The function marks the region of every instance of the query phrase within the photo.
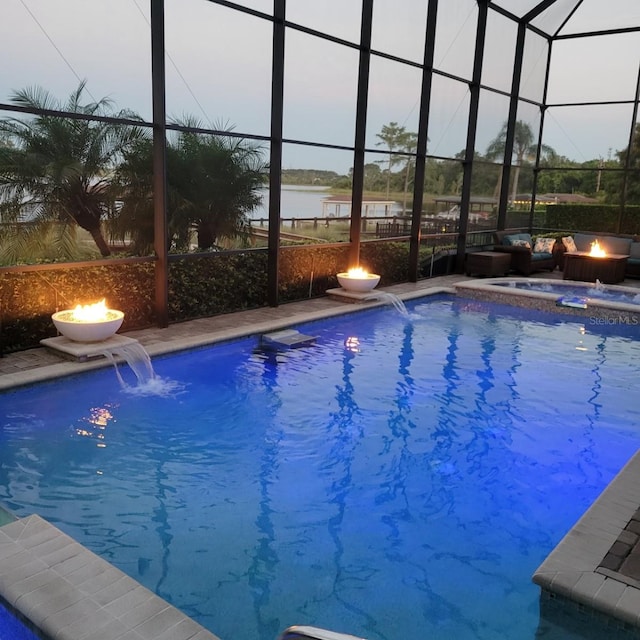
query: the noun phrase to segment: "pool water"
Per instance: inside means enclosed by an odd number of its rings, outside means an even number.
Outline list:
[[[38,635],[28,627],[0,602],[0,640],[41,640],[42,636]]]
[[[440,295],[408,304],[410,321],[388,306],[298,328],[319,338],[314,346],[278,353],[261,351],[255,338],[153,360],[157,374],[184,386],[174,397],[135,395],[122,390],[112,369],[0,394],[0,498],[16,515],[38,513],[226,640],[272,640],[290,624],[309,624],[376,640],[429,639],[532,639],[552,634],[539,615],[539,588],[530,581],[534,571],[640,445],[640,406],[636,398],[640,367],[639,329],[625,325],[588,326],[563,316]]]
[[[0,527],[11,522],[14,522],[16,519],[10,512],[5,509],[0,505]]]
[[[580,296],[602,300],[636,305],[640,305],[640,290],[635,291],[623,290],[619,287],[612,288],[605,285],[595,285],[588,287],[576,285],[544,282],[537,282],[534,280],[529,280],[525,282],[511,281],[493,283],[497,286],[513,288],[521,290],[534,291],[557,294],[559,296]]]

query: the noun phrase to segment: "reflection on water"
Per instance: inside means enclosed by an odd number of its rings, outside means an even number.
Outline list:
[[[225,639],[270,640],[290,624],[311,624],[377,640],[405,638],[534,639],[539,623],[539,589],[530,581],[533,572],[640,444],[638,409],[632,387],[640,375],[640,347],[630,327],[587,327],[565,316],[553,316],[442,296],[408,304],[409,320],[389,305],[298,328],[319,338],[313,346],[276,352],[257,350],[257,340],[244,340],[153,360],[157,375],[184,383],[184,392],[173,397],[129,395],[109,369],[0,396],[0,500],[19,516],[36,511]]]
[[[115,420],[114,416],[109,405],[102,407],[92,407],[89,412],[88,416],[78,419],[79,426],[75,427],[75,434],[80,437],[95,439],[97,447],[106,447],[106,431],[111,421]]]

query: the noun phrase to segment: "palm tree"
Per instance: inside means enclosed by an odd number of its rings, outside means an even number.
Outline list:
[[[198,248],[204,250],[214,248],[221,237],[230,238],[244,236],[250,225],[248,213],[260,204],[262,197],[258,190],[265,184],[267,167],[259,148],[242,139],[226,135],[213,135],[181,130],[167,144],[167,174],[168,228],[170,246],[180,249],[187,249],[191,228],[196,228]],[[148,249],[153,241],[152,229],[151,172],[151,143],[147,140],[141,140],[128,150],[117,174],[124,204],[112,226],[119,229],[119,235],[130,234],[138,252]],[[200,129],[200,123],[191,117],[176,124],[189,129]]]
[[[537,144],[531,126],[525,121],[519,120],[515,122],[514,134],[513,163],[515,166],[512,194],[512,202],[516,200],[521,166],[526,162],[530,162],[535,159],[537,151]],[[504,153],[507,134],[508,123],[505,122],[497,136],[490,143],[486,151],[486,159],[495,160],[501,159]],[[541,150],[543,154],[551,155],[555,153],[553,149],[546,145],[542,145]]]
[[[114,201],[111,185],[111,175],[126,148],[141,136],[141,130],[137,127],[92,119],[96,116],[135,119],[135,115],[127,111],[113,113],[111,100],[104,98],[96,102],[81,103],[86,84],[83,80],[63,104],[41,88],[28,88],[15,92],[11,98],[12,103],[28,111],[36,111],[38,115],[25,119],[11,117],[0,120],[0,192],[0,221],[13,223],[13,242],[6,243],[14,252],[34,241],[46,242],[46,231],[58,222],[57,240],[62,252],[67,258],[72,246],[69,241],[76,225],[89,232],[103,257],[111,254],[101,230],[101,219],[112,209]],[[80,114],[86,118],[61,117],[48,114],[58,111]]]

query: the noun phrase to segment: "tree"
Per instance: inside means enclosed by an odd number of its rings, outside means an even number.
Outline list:
[[[620,150],[617,154],[620,166],[624,167],[628,166],[629,170],[626,174],[626,183],[623,195],[624,204],[640,204],[640,124],[636,124],[633,134],[630,147]],[[619,193],[623,190],[619,187],[618,191]]]
[[[11,98],[13,104],[29,110],[70,112],[87,118],[66,118],[42,113],[26,119],[11,117],[0,120],[0,135],[5,141],[0,147],[0,219],[4,222],[29,224],[15,224],[9,227],[13,236],[4,248],[15,256],[29,243],[46,241],[46,231],[54,223],[60,223],[56,238],[62,254],[68,257],[72,247],[69,233],[76,225],[89,232],[103,257],[111,253],[102,233],[101,220],[113,207],[114,197],[110,178],[125,149],[142,135],[138,127],[90,119],[103,116],[135,118],[129,111],[113,112],[111,101],[105,98],[96,102],[82,103],[85,84],[84,80],[63,104],[41,88],[28,88],[15,92]]]
[[[407,208],[407,199],[410,181],[411,171],[415,166],[415,157],[412,155],[406,157],[406,161],[404,169],[403,205],[403,213],[405,213]],[[410,154],[414,154],[416,150],[418,137],[416,133],[406,132],[401,137],[399,143],[401,146],[403,151]]]
[[[382,186],[381,175],[381,170],[378,164],[374,163],[366,163],[364,166],[364,173],[363,186],[365,191],[377,191],[379,186]]]
[[[248,213],[259,205],[262,197],[258,190],[265,184],[267,167],[259,148],[242,139],[226,135],[213,135],[181,130],[169,141],[167,148],[167,179],[168,229],[170,246],[183,250],[188,248],[191,229],[196,228],[198,248],[204,250],[214,248],[221,237],[231,238],[242,236],[250,225]],[[111,221],[111,226],[120,236],[131,235],[137,252],[147,251],[153,243],[153,226],[151,140],[141,140],[128,151],[117,173],[117,180],[121,190],[123,205],[116,218]],[[177,124],[186,128],[199,129],[201,124],[191,117]]]
[[[402,161],[402,157],[394,156],[392,152],[402,148],[407,134],[405,128],[400,126],[395,121],[383,126],[381,132],[375,135],[381,141],[375,144],[378,146],[385,144],[389,152],[387,161],[386,182],[386,197],[389,198],[390,190],[391,169],[393,165]]]
[[[518,188],[520,170],[523,165],[531,162],[535,159],[537,152],[537,144],[531,126],[525,121],[519,120],[515,122],[514,135],[514,140],[512,160],[512,165],[515,165],[511,198],[513,203],[516,199]],[[497,136],[492,140],[487,148],[485,155],[490,160],[501,160],[504,154],[506,142],[508,123],[505,122]],[[542,145],[541,150],[543,154],[555,154],[554,150],[546,145]]]

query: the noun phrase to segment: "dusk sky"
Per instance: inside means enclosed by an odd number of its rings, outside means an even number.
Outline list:
[[[67,97],[83,78],[87,80],[88,100],[109,96],[119,108],[131,108],[147,120],[151,115],[149,0],[4,0],[0,37],[0,51],[4,61],[0,87],[0,101],[7,101],[12,90],[39,85],[61,100]],[[268,136],[270,115],[271,31],[270,22],[200,0],[166,0],[167,112],[172,119],[192,114],[206,126],[228,125],[243,133]],[[358,56],[357,51],[288,29],[286,38],[285,137],[346,146],[353,145]],[[640,33],[556,42],[553,50],[548,103],[634,100],[640,60]],[[605,157],[628,146],[632,104],[552,108],[547,113],[544,142],[559,153],[577,161]],[[419,106],[419,69],[374,56],[371,67],[367,145],[378,150],[376,134],[391,121],[416,132]],[[403,0],[403,11],[397,11],[397,0],[375,0],[373,47],[420,63],[424,44],[421,22],[426,14],[425,0]],[[448,0],[440,3],[436,67],[463,77],[470,74],[477,8],[474,0]],[[470,94],[466,84],[437,78],[429,134],[429,153],[452,157],[465,145],[466,111]],[[358,40],[360,0],[325,0],[320,3],[288,0],[288,19],[354,42]],[[585,1],[574,19],[575,30],[640,24],[640,4],[637,0]],[[486,55],[487,80],[495,86],[509,84],[515,37],[500,19],[491,23]],[[285,168],[324,168],[346,173],[353,162],[351,152],[310,150],[287,144],[284,155]],[[505,121],[506,99],[489,93],[482,103],[477,148],[483,152]],[[524,77],[537,92],[544,69],[546,50],[530,46]],[[520,12],[532,4],[530,0],[497,0],[506,7]],[[240,3],[265,12],[272,10],[272,0],[249,0]],[[522,114],[537,131],[537,109],[526,107]]]

